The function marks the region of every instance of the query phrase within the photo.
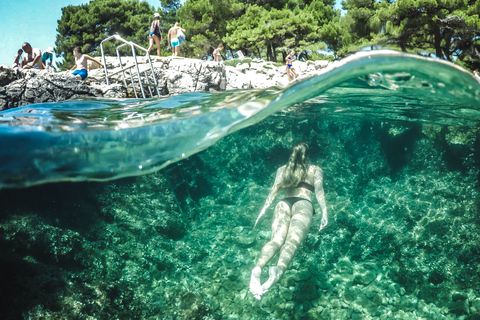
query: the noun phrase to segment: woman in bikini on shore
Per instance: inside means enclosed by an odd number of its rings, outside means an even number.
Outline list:
[[[215,62],[220,62],[220,58],[221,56],[220,52],[224,49],[223,44],[219,44],[219,45],[213,52],[213,57]]]
[[[292,82],[292,73],[296,79],[298,76],[298,75],[293,67],[293,64],[295,51],[292,50],[286,58],[285,60],[286,62],[286,71],[289,83],[291,80]]]
[[[154,43],[156,44],[157,48],[157,55],[159,56],[161,55],[160,46],[160,45],[163,40],[162,33],[161,35],[160,18],[160,14],[158,13],[154,13],[154,19],[152,23],[150,28],[149,41],[149,45],[148,52],[150,52],[153,47]]]
[[[262,249],[255,267],[251,273],[250,290],[256,299],[260,299],[263,294],[269,290],[271,286],[278,282],[289,265],[297,249],[307,236],[314,212],[312,200],[314,194],[322,210],[322,219],[319,231],[324,228],[328,222],[325,195],[323,187],[323,172],[320,167],[307,164],[309,148],[305,143],[299,143],[294,146],[287,165],[280,167],[277,172],[274,184],[256,221],[255,226],[279,193],[285,189],[285,197],[276,205],[272,227],[271,239]],[[278,252],[280,252],[278,264],[269,268],[269,279],[261,286],[260,277],[262,270],[267,264]]]

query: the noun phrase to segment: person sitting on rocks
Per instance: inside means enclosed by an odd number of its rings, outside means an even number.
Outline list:
[[[221,54],[219,53],[224,49],[223,44],[221,44],[216,48],[218,49],[215,49],[213,53],[213,57],[215,62],[220,62],[220,58]]]
[[[53,57],[54,51],[52,47],[48,47],[42,54],[41,58],[44,66],[44,68],[53,68]]]
[[[293,146],[291,154],[287,164],[278,169],[274,184],[256,221],[255,226],[279,193],[285,189],[285,197],[276,205],[272,227],[271,239],[262,249],[256,264],[251,273],[250,291],[257,300],[274,285],[278,282],[289,265],[297,249],[306,237],[311,224],[314,213],[312,198],[314,194],[322,210],[321,231],[327,224],[327,212],[323,182],[323,172],[321,168],[307,163],[309,149],[307,144],[299,143]],[[267,264],[279,251],[278,265],[270,267],[268,280],[261,286],[260,278],[262,270]]]
[[[81,47],[78,46],[73,49],[73,54],[75,58],[76,63],[70,70],[70,71],[75,70],[72,74],[79,80],[84,80],[88,77],[87,64],[88,60],[92,61],[98,64],[103,67],[103,64],[97,60],[87,55],[82,53]]]
[[[14,62],[12,66],[12,68],[16,68],[20,67],[21,58],[22,58],[23,51],[22,49],[18,49],[17,53],[14,58]]]
[[[41,51],[37,48],[32,48],[30,44],[26,41],[22,46],[22,48],[25,53],[23,57],[21,62],[20,67],[24,69],[44,69],[43,64],[41,58]]]

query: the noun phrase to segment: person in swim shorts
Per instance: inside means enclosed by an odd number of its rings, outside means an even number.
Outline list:
[[[319,232],[328,224],[325,196],[323,185],[323,172],[321,168],[307,163],[309,148],[305,143],[299,143],[293,146],[287,165],[280,167],[277,172],[274,184],[255,223],[254,228],[279,193],[285,189],[285,197],[275,207],[272,229],[271,240],[262,248],[255,267],[251,272],[250,291],[256,299],[260,299],[262,295],[278,282],[289,265],[297,249],[307,236],[312,220],[314,212],[312,201],[314,194],[322,210],[322,218]],[[270,267],[268,280],[262,285],[260,279],[262,270],[278,252],[279,258],[276,266]]]
[[[176,22],[174,26],[169,30],[168,35],[168,44],[170,49],[171,47],[172,51],[172,56],[178,56],[181,43],[179,36],[181,37],[183,34],[183,38],[184,36],[185,29],[184,29],[179,26],[179,22]]]
[[[293,64],[295,51],[292,50],[286,58],[285,60],[286,62],[286,71],[288,79],[290,82],[292,79],[292,72],[294,76],[295,74],[295,78],[299,76],[298,75],[293,67]]]
[[[26,41],[22,46],[22,48],[25,53],[20,64],[20,67],[24,69],[44,69],[43,64],[41,58],[41,51],[37,48],[32,48],[30,44]]]
[[[87,78],[88,74],[87,68],[88,66],[87,64],[88,60],[92,61],[98,64],[103,67],[103,64],[97,60],[87,55],[82,53],[81,47],[76,46],[73,50],[73,54],[75,58],[76,63],[70,70],[70,71],[75,70],[72,74],[79,80],[84,80]]]

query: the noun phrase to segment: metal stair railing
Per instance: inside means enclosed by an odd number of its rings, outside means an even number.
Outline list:
[[[158,96],[160,97],[160,94],[156,77],[148,50],[130,41],[124,39],[118,35],[113,35],[101,41],[100,46],[107,85],[109,85],[109,78],[121,72],[123,76],[123,80],[125,87],[128,87],[126,79],[125,71],[130,70],[129,73],[131,82],[136,98],[138,98],[138,94],[135,86],[134,79],[132,73],[130,69],[135,68],[138,79],[139,84],[143,98],[146,98],[145,94],[144,85],[148,88],[151,98],[153,95],[152,88],[155,88]],[[106,63],[106,59],[103,47],[103,43],[112,40],[117,40],[123,42],[122,44],[116,47],[116,51],[120,66],[121,70],[109,74]],[[140,50],[145,52],[149,62],[150,68],[151,74],[152,72],[153,83],[151,83],[148,77],[147,73],[148,69],[146,69],[141,72],[137,60],[136,49]],[[129,66],[123,66],[121,59],[121,55],[119,49],[125,46],[130,46],[134,60],[134,64]],[[145,75],[145,85],[142,80],[142,73]]]

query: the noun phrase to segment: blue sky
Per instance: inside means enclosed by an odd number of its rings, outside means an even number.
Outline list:
[[[61,8],[70,5],[78,5],[88,3],[88,0],[45,0],[41,1],[35,0],[0,0],[0,6],[2,9],[2,18],[0,22],[0,42],[2,45],[0,49],[0,64],[4,64],[9,66],[13,64],[14,57],[24,42],[29,42],[34,48],[38,48],[43,51],[48,47],[55,47],[57,22],[61,17]],[[160,0],[147,0],[148,3],[157,9],[160,5]],[[337,8],[340,8],[340,4],[341,0],[337,0]]]

